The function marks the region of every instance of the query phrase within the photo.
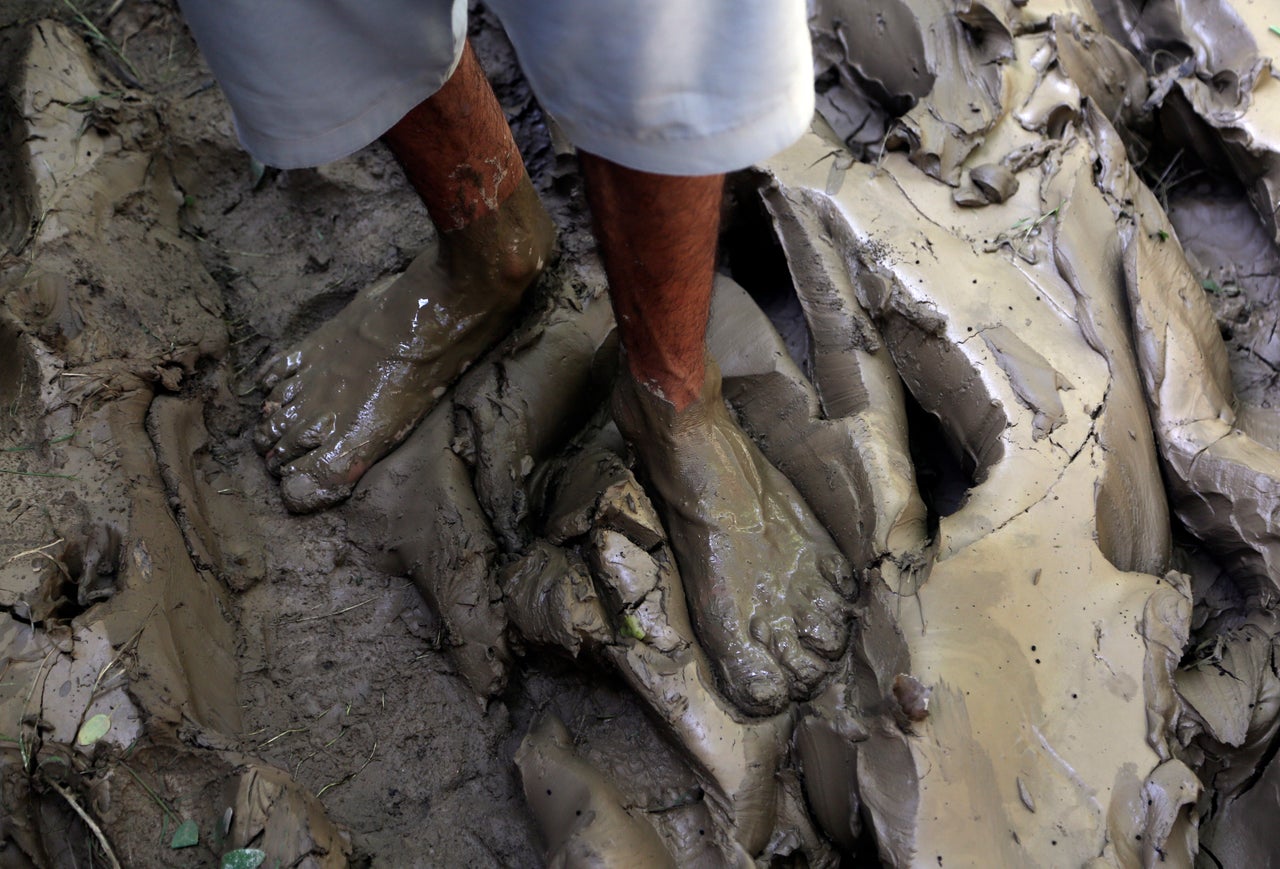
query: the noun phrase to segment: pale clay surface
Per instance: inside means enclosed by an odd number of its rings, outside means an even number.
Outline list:
[[[793,281],[802,340],[785,342],[750,296],[729,279],[718,282],[708,337],[730,412],[826,527],[858,578],[853,640],[831,674],[788,672],[801,703],[756,716],[729,700],[664,521],[608,412],[617,345],[581,216],[563,195],[564,164],[543,149],[533,176],[561,225],[564,254],[517,332],[468,371],[400,448],[368,473],[349,504],[320,517],[287,517],[248,445],[249,415],[230,411],[247,359],[225,325],[324,309],[302,273],[329,242],[303,243],[275,310],[241,282],[268,264],[229,248],[245,237],[200,235],[182,191],[221,171],[191,153],[234,154],[184,127],[177,97],[115,96],[78,34],[48,20],[23,29],[18,121],[0,286],[0,398],[12,409],[2,441],[19,474],[4,505],[15,542],[0,553],[5,669],[0,702],[0,760],[6,777],[0,851],[59,866],[100,847],[69,806],[87,806],[122,863],[155,856],[160,809],[134,781],[148,780],[203,830],[201,848],[160,854],[193,865],[246,843],[303,866],[343,866],[354,852],[386,865],[481,863],[562,865],[739,865],[786,854],[833,866],[843,851],[898,865],[1189,865],[1203,846],[1225,865],[1269,865],[1280,774],[1270,751],[1280,725],[1280,681],[1273,672],[1280,436],[1267,373],[1273,333],[1256,312],[1225,349],[1202,280],[1240,288],[1213,300],[1220,318],[1273,305],[1280,119],[1261,3],[1017,3],[840,2],[815,10],[815,48],[824,76],[814,130],[734,188],[771,223]],[[972,483],[946,516],[924,503],[908,438],[908,394],[940,427]],[[1203,196],[1132,169],[1154,138],[1232,174],[1262,222],[1216,241],[1214,224],[1249,226],[1228,183]],[[356,162],[327,168],[299,198],[362,202],[388,186]],[[81,724],[100,712],[113,722],[101,744],[69,749]],[[1192,553],[1172,544],[1175,520],[1204,543]],[[238,199],[222,211],[224,226],[260,205]],[[424,613],[398,576],[409,577],[436,615]]]

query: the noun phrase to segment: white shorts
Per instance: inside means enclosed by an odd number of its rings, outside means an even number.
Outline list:
[[[812,63],[805,0],[489,0],[488,5],[499,15],[537,99],[577,147],[633,169],[675,175],[715,174],[749,166],[789,146],[808,127],[813,111]],[[458,62],[466,34],[466,0],[179,0],[198,44],[231,104],[241,142],[260,162],[282,168],[316,165],[346,156],[376,139],[446,81]]]

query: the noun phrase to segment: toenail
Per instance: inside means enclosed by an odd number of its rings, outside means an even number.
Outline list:
[[[776,687],[772,684],[763,680],[753,680],[747,687],[747,692],[753,701],[762,705],[768,705],[780,699],[780,694]]]
[[[304,511],[315,509],[320,491],[314,480],[306,474],[293,473],[285,475],[281,481],[281,491],[283,498],[290,509],[297,511]]]

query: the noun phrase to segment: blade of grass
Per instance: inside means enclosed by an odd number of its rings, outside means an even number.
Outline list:
[[[62,479],[74,481],[78,478],[70,475],[52,473],[30,472],[5,469],[0,469],[0,474],[7,474],[21,476]]]
[[[77,7],[69,0],[63,0],[64,5],[72,11],[74,20],[86,29],[94,41],[117,57],[124,65],[136,81],[140,78],[138,71],[118,47]]]

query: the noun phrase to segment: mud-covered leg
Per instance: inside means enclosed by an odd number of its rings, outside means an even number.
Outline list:
[[[847,637],[848,612],[843,596],[851,590],[849,565],[793,487],[763,456],[729,416],[721,394],[718,368],[707,363],[704,340],[711,293],[722,176],[679,178],[633,171],[588,154],[582,164],[618,323],[625,362],[613,404],[619,427],[638,454],[661,502],[700,640],[718,668],[726,694],[745,711],[760,715],[778,711],[790,697],[807,697],[830,670]]]
[[[409,113],[385,137],[439,230],[438,238],[401,276],[366,290],[338,315],[305,340],[266,364],[262,384],[270,390],[254,440],[272,471],[282,476],[282,494],[289,509],[302,512],[322,508],[344,499],[364,472],[406,436],[456,376],[510,327],[524,290],[538,277],[552,251],[554,230],[528,179],[501,110],[470,48],[443,89]]]

